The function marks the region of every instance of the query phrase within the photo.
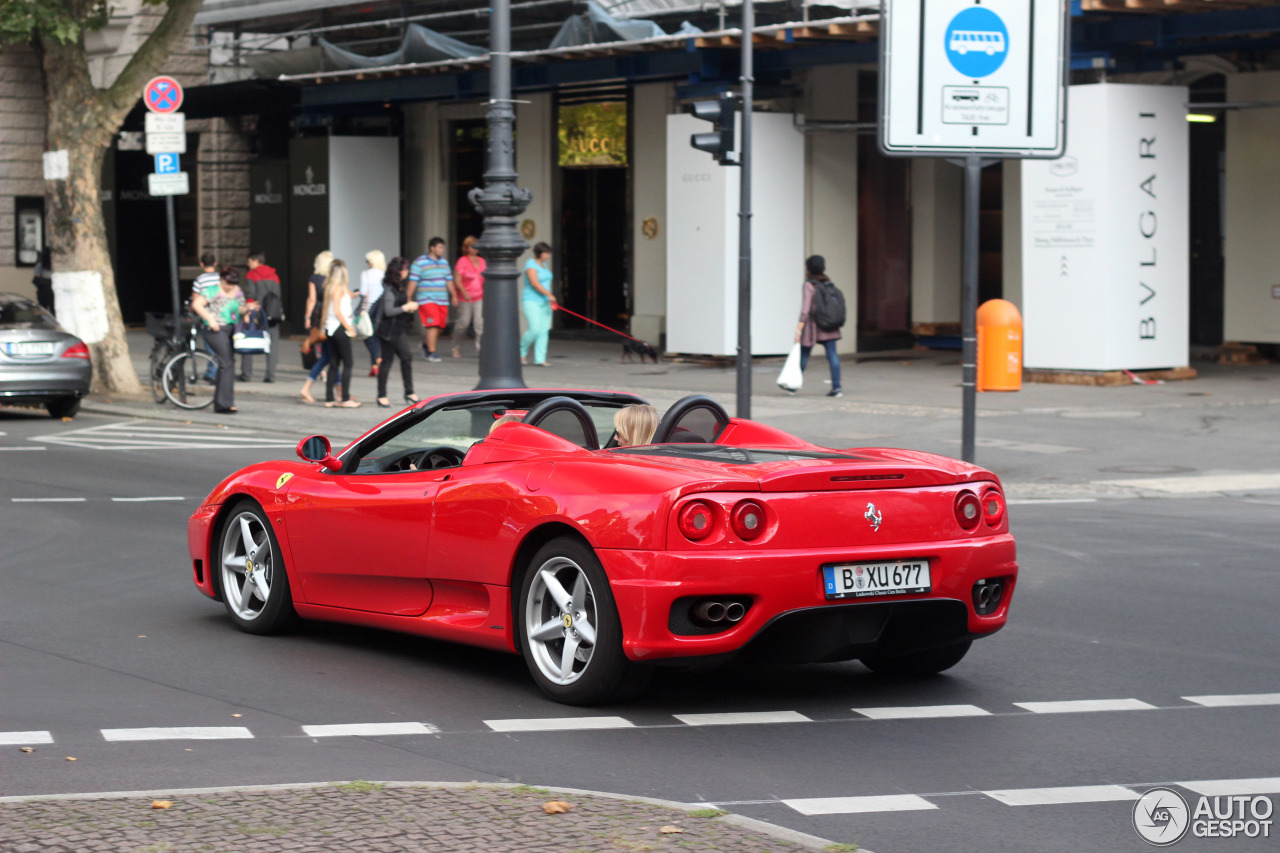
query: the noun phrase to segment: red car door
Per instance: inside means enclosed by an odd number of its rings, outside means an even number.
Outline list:
[[[285,523],[296,576],[300,578],[307,603],[370,612],[411,616],[423,614],[431,604],[432,588],[426,570],[433,503],[438,489],[450,472],[446,469],[369,474],[336,474],[324,472],[294,479],[289,488]]]

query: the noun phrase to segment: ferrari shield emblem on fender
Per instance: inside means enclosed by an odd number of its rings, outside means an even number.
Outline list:
[[[276,483],[276,488],[279,489],[281,488],[293,477],[293,473],[283,473],[278,479]]]
[[[878,531],[882,521],[882,513],[875,507],[874,503],[868,503],[864,515],[864,519],[871,523],[873,530]]]

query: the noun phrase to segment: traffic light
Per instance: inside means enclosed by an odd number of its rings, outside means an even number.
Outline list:
[[[712,122],[715,128],[713,132],[693,134],[691,138],[691,144],[694,148],[712,153],[716,160],[723,165],[737,165],[737,160],[734,154],[735,142],[735,117],[737,101],[736,96],[730,93],[724,93],[715,101],[696,102],[693,106],[694,117]]]

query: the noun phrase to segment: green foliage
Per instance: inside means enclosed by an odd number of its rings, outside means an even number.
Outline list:
[[[858,844],[836,843],[832,843],[823,848],[828,853],[855,853],[859,848]]]
[[[333,787],[339,790],[364,793],[377,792],[385,789],[385,783],[378,783],[361,780],[354,780],[349,782],[338,784],[333,784]]]
[[[109,12],[107,0],[3,0],[0,4],[0,45],[31,41],[36,38],[51,39],[64,43],[76,42],[83,32],[101,29],[108,22]]]
[[[706,809],[701,809],[688,812],[688,816],[696,818],[713,818],[728,814],[726,810],[715,808],[708,808]]]

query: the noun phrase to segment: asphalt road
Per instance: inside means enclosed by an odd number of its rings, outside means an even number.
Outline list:
[[[1193,801],[1194,781],[1280,778],[1280,586],[1280,494],[1019,504],[1010,508],[1023,570],[1008,629],[979,643],[950,674],[925,680],[896,682],[873,675],[856,663],[785,668],[730,667],[707,674],[664,673],[643,699],[616,707],[574,710],[543,699],[519,658],[384,632],[311,623],[292,635],[264,639],[242,634],[191,583],[185,545],[185,518],[221,476],[247,463],[290,453],[293,438],[273,433],[83,415],[70,424],[0,409],[0,739],[0,795],[361,779],[524,782],[719,804],[733,811],[881,853],[935,850],[1056,851],[1148,849],[1131,827],[1131,791],[1172,783]],[[224,739],[129,740],[145,727],[218,727]],[[1183,840],[1175,850],[1277,850],[1275,825],[1270,840]],[[303,726],[419,723],[414,733],[341,736]],[[899,720],[883,709],[921,706],[944,716]],[[573,718],[560,730],[531,730],[557,718]],[[1009,804],[1076,797],[1084,803]],[[708,720],[692,714],[757,714]],[[36,751],[18,751],[24,731]]]

